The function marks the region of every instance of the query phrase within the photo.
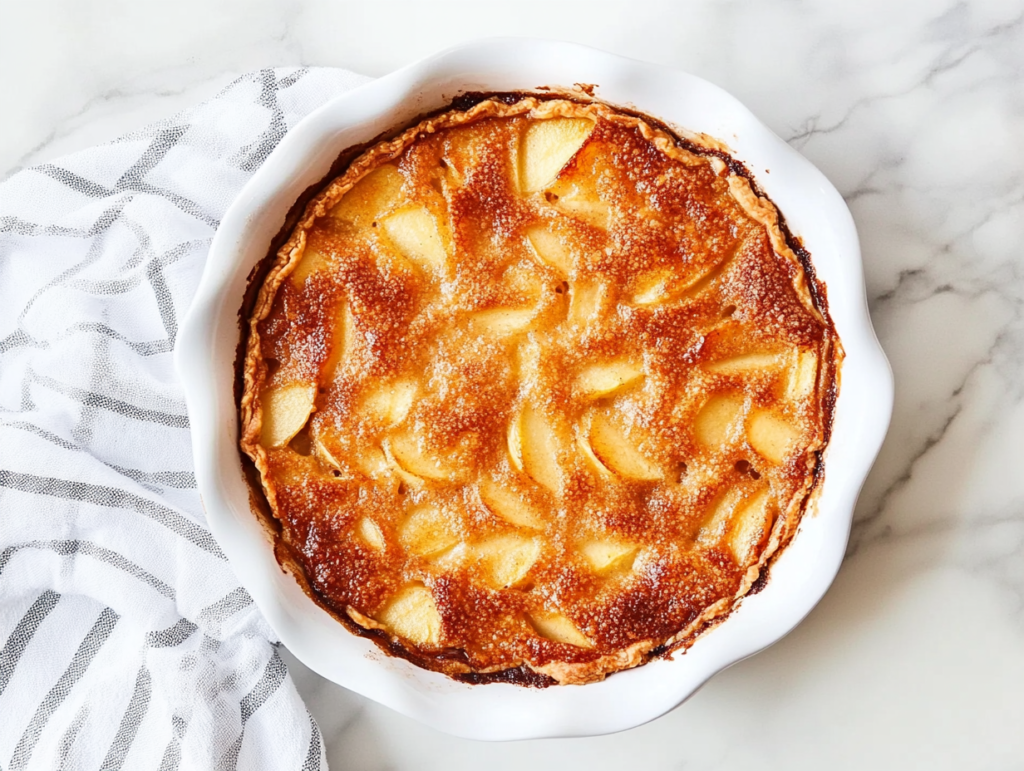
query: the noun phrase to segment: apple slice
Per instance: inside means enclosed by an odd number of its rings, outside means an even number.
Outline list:
[[[314,408],[316,386],[299,383],[267,389],[260,395],[260,401],[262,420],[260,442],[264,447],[280,447],[285,445],[303,428]]]
[[[668,298],[670,287],[676,278],[676,274],[670,270],[665,268],[650,271],[638,278],[636,282],[632,302],[638,305],[648,305],[660,302]]]
[[[451,183],[463,186],[474,169],[479,167],[484,160],[488,149],[488,132],[479,130],[479,124],[464,127],[458,131],[445,132],[443,159],[445,164],[443,168],[445,175]]]
[[[741,491],[737,488],[729,488],[717,496],[710,506],[709,512],[699,529],[696,540],[701,545],[708,547],[718,543],[727,530],[733,513],[741,496]]]
[[[576,435],[577,445],[591,469],[604,479],[610,480],[615,478],[615,473],[605,465],[595,453],[590,442],[592,418],[592,413],[586,413],[578,424]]]
[[[385,542],[383,534],[379,526],[371,519],[367,517],[363,517],[359,522],[356,528],[356,534],[371,547],[378,551],[384,550]]]
[[[738,564],[745,566],[752,556],[756,555],[757,549],[766,539],[771,529],[772,515],[770,509],[771,499],[767,489],[761,489],[741,504],[734,512],[728,544]]]
[[[663,473],[661,469],[642,454],[621,429],[601,412],[592,414],[589,437],[593,452],[604,466],[623,477],[644,481],[657,481],[663,479]]]
[[[383,448],[370,445],[359,449],[359,453],[354,458],[355,464],[358,469],[372,479],[379,479],[385,475],[390,476],[394,469],[393,459],[389,461],[386,453],[384,453]],[[418,477],[413,477],[419,485],[424,481]]]
[[[624,389],[638,382],[644,375],[643,368],[629,361],[615,361],[590,365],[581,372],[577,379],[577,390],[584,398],[593,399],[605,397]]]
[[[417,389],[417,383],[410,379],[400,379],[384,385],[366,396],[364,402],[366,409],[386,427],[394,426],[403,421],[410,411]]]
[[[560,237],[550,229],[540,225],[529,227],[526,234],[529,243],[540,261],[554,268],[567,277],[571,273],[573,263],[572,255]]]
[[[526,193],[542,190],[549,185],[583,145],[594,129],[595,124],[588,119],[574,118],[552,118],[531,123],[523,133],[519,150],[520,176],[520,189]]]
[[[609,228],[612,211],[610,205],[593,194],[583,191],[578,185],[571,186],[556,186],[554,189],[559,197],[555,203],[557,209],[581,221],[598,228],[605,230]]]
[[[411,584],[400,590],[378,615],[377,621],[394,634],[419,645],[435,646],[439,644],[441,628],[441,618],[430,590],[421,584]]]
[[[505,272],[502,281],[504,288],[517,298],[514,306],[505,306],[472,312],[469,317],[470,325],[478,331],[491,336],[504,337],[519,333],[531,328],[542,307],[543,281],[534,267],[514,266]]]
[[[544,528],[544,521],[537,510],[526,502],[519,496],[507,489],[498,485],[492,480],[486,477],[480,480],[479,489],[481,499],[486,508],[498,517],[515,526],[529,529],[540,530]]]
[[[747,436],[748,442],[752,448],[769,461],[778,464],[782,463],[793,447],[799,437],[799,431],[792,423],[776,413],[768,410],[757,409],[752,411],[747,429]]]
[[[329,356],[322,369],[325,380],[329,382],[334,380],[339,367],[352,352],[354,345],[354,320],[349,303],[344,301],[336,313]]]
[[[606,575],[620,569],[629,569],[638,550],[636,545],[610,540],[601,539],[584,542],[580,547],[580,551],[595,572],[601,575]]]
[[[780,361],[780,354],[771,352],[749,352],[705,364],[704,368],[708,371],[716,374],[733,375],[740,375],[779,367]]]
[[[391,437],[384,445],[386,452],[390,452],[391,456],[401,469],[407,473],[419,478],[440,481],[453,481],[455,477],[454,471],[444,465],[437,459],[425,453],[419,441],[407,433],[400,433]]]
[[[537,315],[538,307],[529,307],[525,308],[498,308],[475,312],[469,317],[473,326],[487,334],[498,337],[506,337],[524,331],[529,328]]]
[[[328,448],[321,437],[315,437],[313,441],[313,450],[316,456],[335,469],[342,470],[342,465]]]
[[[817,353],[813,350],[799,349],[795,355],[787,389],[787,395],[790,400],[797,400],[805,398],[813,392],[817,381],[818,359]]]
[[[524,472],[522,452],[521,416],[518,416],[510,422],[507,433],[507,443],[510,459],[513,465],[518,471]]]
[[[385,461],[386,467],[399,477],[399,479],[415,488],[423,486],[426,480],[422,477],[407,470],[395,457],[392,451],[392,446],[390,441],[386,439],[382,442],[381,448],[382,454]],[[376,474],[368,472],[370,476],[375,478]],[[371,452],[370,457],[373,457]]]
[[[744,399],[742,395],[734,393],[715,394],[707,400],[696,417],[694,427],[695,435],[700,442],[710,449],[718,449],[729,442],[742,414],[744,406]]]
[[[308,240],[299,261],[288,278],[294,286],[300,287],[311,274],[325,269],[329,266],[331,259],[327,254],[310,246]]]
[[[584,327],[599,314],[607,294],[607,289],[603,283],[577,283],[572,284],[568,317],[571,322]]]
[[[469,550],[470,554],[480,566],[482,578],[486,584],[495,589],[509,588],[521,583],[539,556],[540,552],[540,544],[536,539],[513,535],[500,535],[474,545]]]
[[[410,205],[402,208],[381,221],[384,232],[400,253],[427,273],[434,272],[445,264],[446,254],[435,219],[424,206]]]
[[[387,164],[377,168],[364,177],[344,195],[340,202],[330,211],[330,216],[355,227],[369,227],[372,222],[385,214],[398,204],[401,198],[401,192],[404,180],[397,167]]]
[[[513,422],[509,432],[509,446],[513,464],[552,493],[559,494],[562,484],[562,476],[559,450],[562,443],[554,427],[542,413],[528,405]]]
[[[580,632],[568,618],[558,613],[547,613],[543,614],[536,613],[528,615],[527,619],[538,635],[553,641],[583,648],[594,648],[593,642]]]
[[[722,257],[709,268],[705,266],[705,273],[691,270],[685,279],[675,270],[663,267],[653,269],[638,277],[634,283],[632,303],[641,306],[673,302],[695,297],[720,276],[731,261],[733,254]]]
[[[448,519],[435,507],[427,505],[419,507],[410,513],[398,528],[398,541],[406,551],[416,556],[429,557],[439,555],[460,543],[460,538]]]

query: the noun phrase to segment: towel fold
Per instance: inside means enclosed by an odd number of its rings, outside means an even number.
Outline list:
[[[362,76],[334,69],[284,69],[255,72],[238,79],[213,99],[133,135],[16,173],[0,186],[0,769],[326,769],[322,737],[291,682],[274,637],[208,531],[192,471],[188,418],[172,361],[177,326],[197,286],[211,239],[225,208],[292,125],[323,102],[366,81]]]

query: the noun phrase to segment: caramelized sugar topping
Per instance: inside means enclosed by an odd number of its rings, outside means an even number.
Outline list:
[[[807,291],[807,277],[778,230],[774,209],[713,155],[694,155],[645,123],[598,105],[528,100],[509,106],[487,101],[467,113],[447,113],[370,152],[314,201],[263,288],[249,340],[242,446],[254,457],[283,536],[318,600],[366,628],[381,629],[421,664],[451,673],[497,671],[523,665],[563,682],[582,682],[640,662],[651,649],[685,640],[748,589],[769,555],[790,537],[804,507],[827,432],[826,394],[834,384],[835,334]]]

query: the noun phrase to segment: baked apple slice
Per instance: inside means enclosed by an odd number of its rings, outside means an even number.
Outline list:
[[[571,323],[584,327],[596,319],[604,306],[608,291],[604,283],[574,282],[570,290],[570,303],[568,317]]]
[[[564,276],[568,276],[572,269],[573,261],[571,253],[559,236],[548,227],[541,225],[531,227],[527,231],[527,239],[534,252],[541,262],[554,268]]]
[[[400,590],[380,612],[376,620],[392,633],[418,645],[435,646],[439,644],[441,628],[441,618],[430,590],[422,584],[410,584]]]
[[[577,427],[576,434],[576,443],[587,464],[598,476],[610,481],[616,477],[615,473],[603,463],[595,453],[590,440],[592,413],[587,413],[581,420]]]
[[[489,478],[483,478],[478,487],[481,499],[486,508],[499,518],[517,527],[536,530],[542,530],[545,522],[537,510],[513,492],[499,485]]]
[[[557,613],[535,613],[528,616],[529,622],[539,636],[561,643],[583,648],[594,648],[593,642],[577,629],[575,625],[564,615]]]
[[[317,386],[301,383],[270,388],[262,392],[260,399],[262,419],[260,442],[264,447],[273,448],[284,446],[304,427],[313,409]]]
[[[446,253],[435,219],[425,207],[418,205],[407,205],[381,221],[384,233],[402,256],[409,260],[425,272],[432,273],[443,267],[446,261]]]
[[[381,552],[385,546],[385,542],[383,534],[379,526],[373,520],[368,517],[362,517],[356,528],[356,534],[366,543],[374,549]]]
[[[638,550],[636,545],[614,540],[602,539],[595,539],[587,541],[580,545],[579,549],[593,571],[599,575],[606,575],[616,571],[628,569],[632,564]]]
[[[786,395],[790,400],[797,401],[807,398],[813,391],[817,383],[818,365],[818,356],[815,350],[809,349],[797,349],[789,375]]]
[[[702,407],[695,420],[694,431],[698,440],[709,449],[716,450],[730,442],[742,416],[745,400],[740,393],[722,393],[711,396]]]
[[[767,538],[770,532],[773,518],[771,508],[771,498],[767,488],[762,488],[742,502],[737,508],[733,516],[728,542],[731,551],[738,564],[745,566],[752,556],[760,552],[759,548]]]
[[[350,189],[330,211],[330,216],[343,223],[356,228],[367,228],[396,207],[401,202],[404,179],[396,166],[385,164],[368,173]]]
[[[554,118],[531,122],[523,133],[519,150],[519,178],[521,192],[528,193],[543,190],[556,178],[562,169],[580,149],[593,131],[595,124],[590,120],[583,118]]]
[[[649,271],[637,278],[633,290],[632,303],[642,306],[655,304],[669,300],[671,290],[677,280],[677,272],[669,269],[664,268]]]
[[[732,516],[742,496],[741,488],[732,487],[720,492],[711,503],[709,510],[700,526],[695,541],[703,546],[709,547],[719,542],[728,531]]]
[[[610,396],[639,382],[644,377],[644,372],[641,366],[632,362],[621,360],[589,365],[581,371],[577,379],[576,386],[577,391],[586,399],[596,399]]]
[[[532,324],[538,313],[538,308],[534,307],[524,308],[496,308],[474,312],[470,317],[472,325],[486,334],[496,337],[506,337],[527,330]]]
[[[513,465],[551,492],[557,494],[561,491],[562,479],[560,464],[560,449],[563,443],[554,426],[540,411],[528,404],[513,421],[508,432],[509,449]]]
[[[605,230],[609,228],[612,212],[611,207],[596,194],[583,185],[565,182],[554,185],[551,191],[555,199],[554,204],[557,209],[574,218],[599,229]]]
[[[351,355],[354,345],[355,322],[348,302],[343,302],[341,306],[337,311],[332,332],[330,353],[322,369],[324,382],[331,382],[335,377],[341,364]]]
[[[323,251],[312,246],[307,242],[297,263],[289,276],[289,280],[296,288],[301,287],[310,275],[328,269],[331,261],[330,255]]]
[[[388,460],[394,464],[402,477],[413,484],[422,484],[423,480],[452,481],[456,476],[454,471],[444,465],[436,458],[429,455],[415,437],[405,433],[399,433],[384,441],[382,446]]]
[[[397,531],[399,543],[408,553],[422,557],[433,557],[449,550],[460,542],[459,534],[448,519],[436,507],[425,505],[415,509],[404,519]]]
[[[799,435],[799,429],[783,416],[771,410],[756,409],[751,412],[747,427],[747,440],[751,447],[763,457],[775,464],[781,464],[796,445]]]
[[[708,371],[716,374],[733,375],[743,375],[766,370],[782,368],[782,356],[776,352],[761,352],[753,351],[721,359],[705,364],[704,368]]]
[[[476,561],[479,566],[481,576],[487,585],[494,589],[512,588],[521,583],[540,555],[540,544],[536,539],[523,537],[518,535],[499,535],[473,545],[468,550],[470,558]]]
[[[774,506],[768,487],[762,486],[751,492],[745,492],[740,488],[729,488],[716,497],[697,535],[696,541],[707,548],[723,541],[739,565],[746,565],[752,555],[760,553],[760,547],[769,535],[774,517]]]
[[[410,379],[400,379],[384,384],[367,394],[364,398],[364,407],[384,426],[393,426],[402,422],[409,413],[417,391],[417,383]]]
[[[659,466],[645,457],[621,428],[601,412],[593,412],[590,419],[589,440],[593,453],[600,461],[602,465],[622,477],[642,481],[659,481],[665,476]]]

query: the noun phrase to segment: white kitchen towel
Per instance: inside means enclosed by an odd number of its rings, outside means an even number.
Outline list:
[[[215,228],[229,203],[290,127],[326,100],[365,81],[360,75],[332,69],[285,69],[246,74],[204,104],[116,141],[18,172],[0,184],[0,770],[33,769],[325,769],[323,743],[278,654],[275,637],[232,572],[207,527],[193,477],[188,418],[171,359],[177,328],[197,285]]]

